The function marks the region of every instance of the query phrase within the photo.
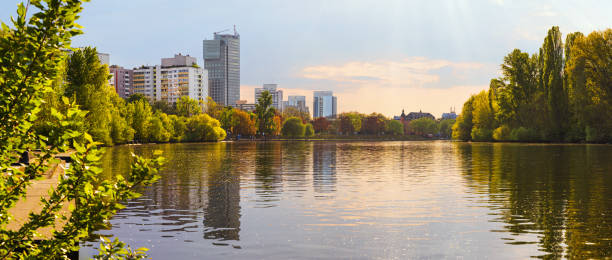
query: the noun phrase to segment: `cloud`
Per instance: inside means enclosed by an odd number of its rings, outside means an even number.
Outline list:
[[[326,80],[338,83],[365,84],[378,84],[379,86],[396,87],[423,87],[440,81],[441,74],[441,70],[450,69],[451,73],[457,75],[461,75],[468,71],[477,71],[483,67],[482,63],[455,62],[444,60],[429,59],[424,57],[412,57],[398,60],[360,61],[353,61],[338,65],[323,65],[306,67],[302,69],[300,76],[304,78],[318,80]]]

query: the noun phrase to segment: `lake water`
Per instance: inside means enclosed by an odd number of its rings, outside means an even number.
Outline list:
[[[513,259],[540,256],[579,258],[612,256],[612,145],[561,145],[462,143],[442,141],[425,142],[250,142],[122,146],[109,148],[104,159],[106,174],[127,171],[130,152],[147,155],[156,149],[163,150],[168,162],[158,183],[145,189],[141,198],[132,201],[112,220],[113,228],[101,234],[113,234],[133,247],[148,247],[152,259],[331,259],[480,258]],[[88,243],[81,250],[81,257],[90,256],[95,250]]]

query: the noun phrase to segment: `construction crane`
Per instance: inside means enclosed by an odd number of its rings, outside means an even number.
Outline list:
[[[215,35],[231,30],[229,29],[225,29],[217,32],[214,32],[214,36]]]

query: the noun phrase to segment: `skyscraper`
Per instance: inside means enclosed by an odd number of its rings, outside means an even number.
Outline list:
[[[209,74],[209,94],[216,103],[224,106],[235,105],[237,100],[240,100],[240,37],[234,27],[234,34],[226,34],[214,33],[214,40],[203,40],[203,51],[204,65]]]
[[[262,92],[267,91],[271,94],[272,98],[272,105],[276,110],[281,111],[282,111],[283,91],[281,90],[277,90],[277,84],[263,84],[263,88],[255,88],[255,104],[258,104],[258,100],[261,95]]]
[[[337,97],[333,96],[333,91],[314,91],[313,106],[313,118],[322,117],[330,117],[335,118],[337,114]]]

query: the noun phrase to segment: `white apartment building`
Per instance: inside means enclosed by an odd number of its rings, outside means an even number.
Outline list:
[[[157,101],[162,100],[170,103],[174,103],[179,100],[181,96],[188,96],[193,99],[201,101],[205,101],[208,96],[208,71],[196,65],[196,59],[192,57],[179,54],[172,58],[162,58],[162,65],[150,66],[144,66],[134,69],[133,89],[133,93],[143,94],[151,100]]]

